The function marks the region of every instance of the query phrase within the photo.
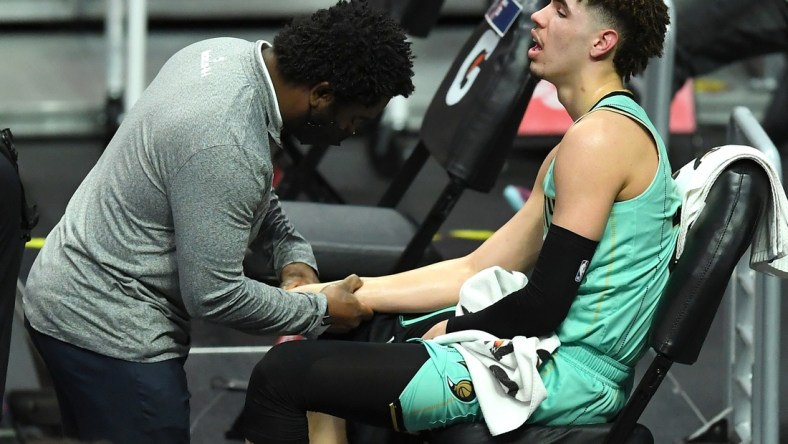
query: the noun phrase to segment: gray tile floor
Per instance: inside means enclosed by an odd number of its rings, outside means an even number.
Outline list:
[[[103,39],[97,32],[71,32],[39,34],[23,33],[0,35],[0,57],[4,67],[0,72],[0,126],[9,126],[17,132],[22,168],[30,193],[41,208],[42,220],[34,235],[44,236],[58,220],[73,191],[101,153],[101,139],[89,134],[99,117],[104,98],[105,73]],[[644,414],[643,422],[651,428],[659,443],[679,442],[725,408],[723,369],[727,366],[722,321],[717,319],[698,363],[692,367],[676,366]],[[195,354],[189,358],[186,365],[192,397],[192,420],[193,442],[197,444],[225,442],[224,433],[231,425],[242,405],[243,393],[221,389],[221,381],[245,381],[260,353],[245,354]],[[678,140],[671,144],[672,161],[679,166],[691,158],[695,150],[722,143],[724,136],[721,118],[733,104],[749,104],[758,115],[768,98],[766,93],[749,89],[743,69],[732,67],[714,75],[729,85],[728,90],[714,95],[697,95],[699,133],[689,140]],[[523,148],[514,153],[495,189],[489,194],[469,192],[462,199],[441,231],[445,234],[456,228],[492,230],[501,225],[512,213],[501,196],[501,188],[508,183],[530,185],[545,151],[541,149]],[[470,31],[467,27],[438,28],[427,40],[415,40],[417,93],[408,102],[411,127],[416,128],[434,90],[448,67],[449,62]],[[356,141],[345,147],[331,151],[319,168],[350,202],[373,203],[388,179],[373,173],[363,143]],[[271,29],[245,30],[221,29],[206,31],[182,31],[152,32],[147,47],[146,71],[150,80],[169,55],[191,42],[213,36],[228,35],[250,39],[269,39],[274,35]],[[195,323],[194,346],[270,345],[272,338],[256,338],[213,325]],[[22,334],[16,334],[8,389],[39,386],[39,377],[33,372]],[[437,243],[439,249],[446,257],[464,254],[476,246],[477,242],[446,237]],[[788,392],[783,385],[781,393],[783,436],[788,436]],[[407,196],[404,208],[416,214],[424,210],[424,201],[418,196]],[[788,338],[783,332],[781,374],[788,374]],[[26,252],[26,268],[32,262],[35,250]],[[433,183],[439,175],[427,173],[423,180]],[[349,168],[363,173],[354,175],[343,174]],[[783,304],[783,319],[788,317],[788,304]]]

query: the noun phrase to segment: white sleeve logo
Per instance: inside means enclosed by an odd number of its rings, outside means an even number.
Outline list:
[[[587,269],[589,262],[588,260],[583,260],[580,265],[575,277],[575,281],[579,283],[583,278]]]
[[[201,77],[205,77],[211,75],[211,64],[224,61],[224,57],[220,57],[213,59],[210,58],[211,49],[201,52],[200,57],[200,69]]]

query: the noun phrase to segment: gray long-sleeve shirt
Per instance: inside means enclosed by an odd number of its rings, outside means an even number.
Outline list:
[[[278,332],[307,333],[319,325],[326,308],[325,295],[284,291],[244,277],[242,266],[245,251],[255,237],[261,236],[254,244],[268,250],[275,270],[293,262],[304,262],[317,269],[311,248],[289,223],[272,188],[271,146],[278,146],[282,122],[273,88],[261,56],[261,43],[223,37],[195,43],[171,57],[126,117],[106,150],[72,197],[62,218],[49,235],[29,274],[24,301],[25,313],[34,330],[110,357],[146,363],[187,355],[191,318],[201,318],[252,333]]]

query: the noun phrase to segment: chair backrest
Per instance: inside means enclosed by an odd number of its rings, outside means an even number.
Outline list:
[[[715,181],[708,194],[703,210],[688,231],[683,253],[675,263],[651,325],[649,343],[657,354],[623,409],[619,414],[605,443],[618,443],[627,438],[635,427],[639,418],[674,362],[691,364],[695,362],[704,343],[734,268],[751,243],[757,225],[770,199],[770,183],[765,171],[753,160],[739,160],[730,164]]]
[[[717,178],[708,195],[704,209],[689,231],[683,253],[673,267],[669,280],[652,324],[649,340],[654,350],[675,362],[691,364],[696,361],[722,298],[733,270],[750,244],[758,221],[770,199],[770,185],[765,170],[752,160],[741,160],[733,163]]]
[[[513,22],[506,21],[518,4],[499,0],[493,3],[486,16],[465,43],[443,80],[432,100],[423,119],[420,137],[427,149],[450,174],[463,182],[466,187],[485,193],[492,188],[509,153],[526,108],[538,80],[529,71],[530,61],[527,54],[532,43],[530,15],[547,4],[547,0],[528,0],[520,2],[522,9]],[[495,29],[502,31],[502,37]]]

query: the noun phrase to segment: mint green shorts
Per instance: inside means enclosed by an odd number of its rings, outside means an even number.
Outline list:
[[[539,370],[548,395],[526,422],[549,425],[563,425],[605,423],[611,421],[624,405],[632,386],[633,369],[583,345],[563,344]],[[399,396],[402,426],[400,430],[411,432],[437,428],[460,422],[482,422],[483,418],[470,376],[462,355],[454,347],[418,340],[427,348],[430,357]]]
[[[425,346],[430,356],[399,396],[402,425],[398,428],[395,420],[395,427],[403,431],[412,432],[443,427],[454,423],[482,421],[482,415],[470,376],[462,355],[453,347],[437,344],[433,341],[415,340]]]
[[[548,396],[537,408],[526,422],[548,425],[563,425],[603,423],[611,421],[623,407],[631,390],[634,374],[633,369],[585,345],[563,344],[558,347],[549,360],[539,368],[540,375],[547,391]]]

